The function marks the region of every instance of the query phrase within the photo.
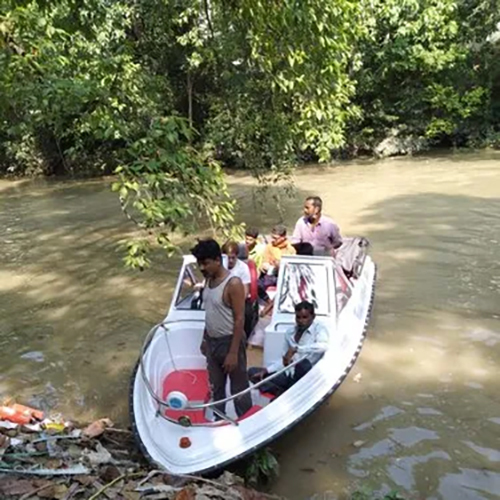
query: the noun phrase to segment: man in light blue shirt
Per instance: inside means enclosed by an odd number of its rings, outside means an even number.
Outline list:
[[[285,391],[306,374],[321,357],[328,347],[328,332],[325,326],[315,320],[315,311],[312,303],[303,301],[295,306],[296,326],[287,331],[285,335],[282,360],[273,364],[267,368],[249,368],[249,378],[253,383],[257,383],[270,375],[295,362],[299,361],[296,365],[278,375],[259,388],[263,391],[278,396]]]

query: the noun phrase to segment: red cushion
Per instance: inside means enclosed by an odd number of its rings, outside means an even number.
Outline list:
[[[198,369],[194,370],[177,370],[169,373],[163,382],[163,386],[162,399],[165,400],[169,393],[173,391],[179,391],[186,395],[189,402],[201,402],[205,403],[209,401],[210,397],[210,391],[207,370]],[[168,408],[165,411],[165,415],[170,418],[177,420],[183,416],[189,417],[192,423],[200,423],[207,422],[205,415],[205,410],[176,410]]]
[[[265,397],[271,400],[273,400],[276,396],[273,394],[261,391],[260,390],[260,394]]]
[[[198,369],[194,370],[177,370],[168,374],[163,383],[162,399],[166,399],[167,395],[173,391],[179,391],[185,394],[190,402],[199,401],[208,402],[210,397],[210,391],[207,370]]]
[[[210,398],[210,391],[207,370],[178,370],[168,374],[163,383],[163,392],[162,399],[166,399],[167,395],[173,391],[179,391],[185,394],[190,402],[200,402],[198,401],[208,402]],[[192,423],[203,423],[207,421],[204,410],[175,410],[168,408],[165,411],[165,415],[170,418],[177,420],[183,416],[189,417]],[[258,412],[263,407],[254,405],[241,417],[237,421],[243,420]]]
[[[250,273],[251,280],[249,290],[250,300],[253,304],[258,298],[258,273],[256,265],[253,260],[248,260],[247,263]]]

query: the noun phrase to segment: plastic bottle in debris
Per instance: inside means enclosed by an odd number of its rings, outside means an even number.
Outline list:
[[[23,412],[18,411],[12,407],[6,406],[0,406],[0,420],[6,420],[10,422],[22,425],[29,424],[31,421],[31,416],[23,414]]]
[[[43,412],[34,409],[23,405],[17,404],[6,406],[0,406],[0,420],[5,420],[22,425],[30,424],[31,422],[35,420],[39,421],[43,420],[44,416]]]

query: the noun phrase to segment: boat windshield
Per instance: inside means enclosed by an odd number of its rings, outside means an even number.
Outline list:
[[[352,289],[349,281],[344,272],[340,266],[336,266],[334,269],[334,280],[336,287],[335,291],[336,293],[337,315],[340,313],[347,303],[350,298],[352,294]]]
[[[180,287],[179,292],[176,298],[175,305],[176,309],[197,309],[202,308],[201,301],[197,301],[200,292],[204,282],[204,278],[195,263],[190,263],[185,266]]]
[[[279,269],[283,274],[283,278],[279,295],[278,309],[280,313],[294,313],[294,309],[295,305],[304,300],[312,303],[315,307],[316,314],[321,316],[330,314],[330,304],[329,300],[331,296],[329,288],[328,274],[323,263],[309,263],[287,262]]]

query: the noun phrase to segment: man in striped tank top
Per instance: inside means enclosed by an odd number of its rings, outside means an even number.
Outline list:
[[[228,376],[230,380],[231,393],[235,394],[249,388],[247,369],[244,327],[245,298],[245,289],[240,278],[232,275],[223,267],[221,248],[214,239],[200,240],[197,245],[191,250],[196,259],[200,270],[207,281],[203,293],[203,299],[205,310],[205,330],[200,348],[202,353],[206,356],[209,376],[215,402],[226,398],[225,385]],[[240,418],[253,406],[250,392],[234,400],[236,413]],[[225,413],[225,403],[216,406],[219,412]]]

